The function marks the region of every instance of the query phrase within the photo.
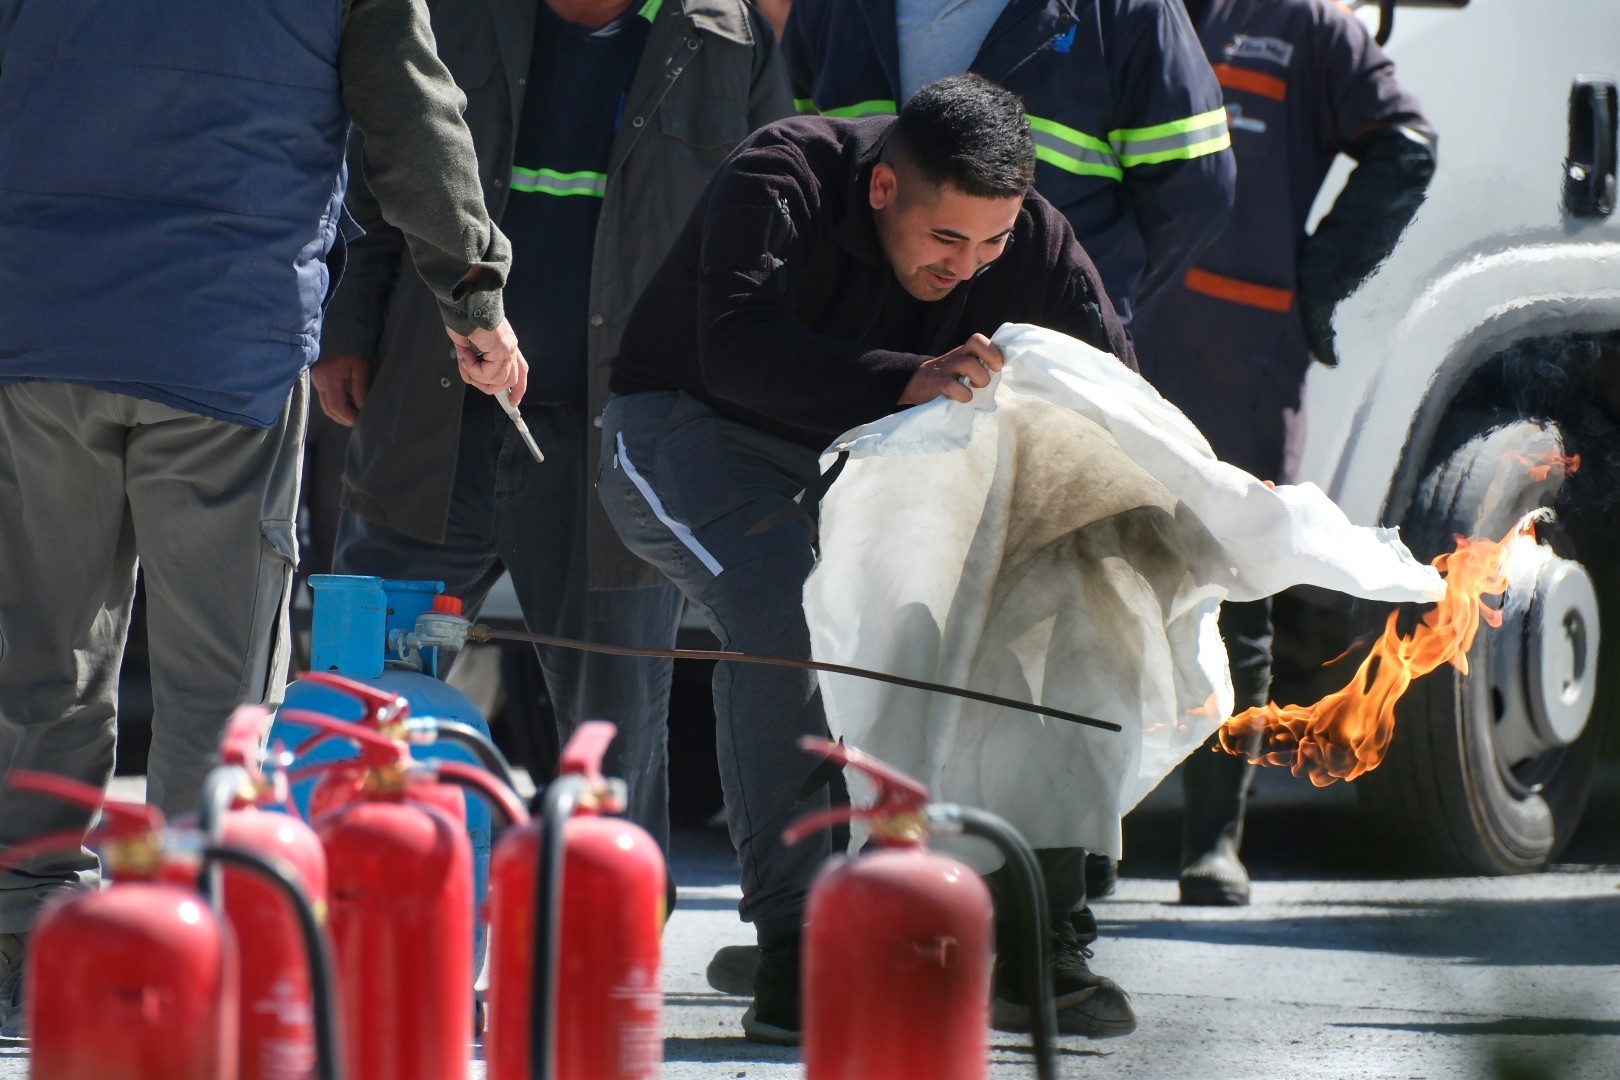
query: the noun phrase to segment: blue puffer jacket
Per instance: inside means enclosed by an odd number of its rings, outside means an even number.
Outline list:
[[[44,380],[82,383],[246,425],[266,428],[278,418],[294,380],[315,359],[345,183],[343,155],[348,126],[337,69],[344,14],[341,0],[0,0],[0,253],[0,381]]]

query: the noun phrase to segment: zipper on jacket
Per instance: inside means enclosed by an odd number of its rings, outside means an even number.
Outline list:
[[[1051,48],[1071,31],[1080,22],[1071,0],[1058,0],[1067,18],[1060,20],[1059,32],[1033,49],[1005,71],[995,72],[973,69],[993,80],[1003,84],[1032,59]],[[1044,8],[1043,4],[1031,4],[1029,10],[1004,24],[998,23],[980,46],[978,55],[983,56],[996,41],[1009,33],[1024,21],[1039,13]]]

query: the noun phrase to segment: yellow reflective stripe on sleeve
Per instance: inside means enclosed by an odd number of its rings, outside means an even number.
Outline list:
[[[840,107],[818,110],[822,115],[832,117],[853,118],[879,114],[894,114],[897,110],[894,100],[879,100],[875,99]]]
[[[647,0],[638,11],[637,15],[649,23],[653,22],[661,9],[664,0]]]
[[[585,196],[604,197],[608,179],[605,173],[586,171],[566,173],[550,169],[529,169],[513,166],[511,186],[514,191],[561,196]]]
[[[794,105],[797,112],[802,115],[816,115],[820,112],[816,107],[813,99],[807,98],[794,98]]]
[[[1036,158],[1062,170],[1079,175],[1101,176],[1116,180],[1121,179],[1124,172],[1111,146],[1098,138],[1048,119],[1026,114],[1036,146]]]
[[[1109,141],[1124,168],[1173,160],[1188,160],[1214,153],[1231,146],[1225,110],[1221,108],[1185,119],[1138,129],[1120,129],[1109,133]]]

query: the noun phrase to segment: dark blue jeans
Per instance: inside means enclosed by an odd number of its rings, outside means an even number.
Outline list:
[[[334,561],[336,573],[444,581],[447,592],[462,598],[469,617],[474,617],[503,570],[508,572],[530,632],[632,647],[672,648],[682,610],[680,594],[671,586],[596,592],[587,586],[585,502],[590,493],[586,475],[585,439],[593,433],[582,404],[524,404],[522,414],[547,460],[535,463],[509,420],[491,397],[469,390],[463,412],[454,486],[444,544],[415,539],[346,510],[341,517]],[[668,850],[667,716],[672,662],[665,659],[602,656],[558,647],[536,647],[562,741],[585,719],[610,719],[620,730],[606,760],[606,775],[622,777],[629,785],[629,816]]]
[[[628,548],[662,570],[703,616],[725,649],[809,659],[811,645],[802,603],[803,585],[814,563],[815,522],[799,516],[751,537],[744,534],[768,515],[784,507],[818,474],[817,452],[725,418],[691,396],[671,391],[615,397],[604,414],[598,489],[609,517]],[[832,850],[832,834],[825,830],[787,848],[780,831],[801,816],[830,806],[829,774],[795,744],[801,735],[828,736],[816,674],[800,670],[724,662],[716,665],[713,685],[719,760],[729,831],[741,863],[742,917],[754,923],[762,941],[798,932],[810,879]]]

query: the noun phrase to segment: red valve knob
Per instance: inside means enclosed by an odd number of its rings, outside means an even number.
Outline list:
[[[439,594],[434,597],[430,610],[434,613],[461,617],[463,610],[463,605],[460,598],[446,594]]]

